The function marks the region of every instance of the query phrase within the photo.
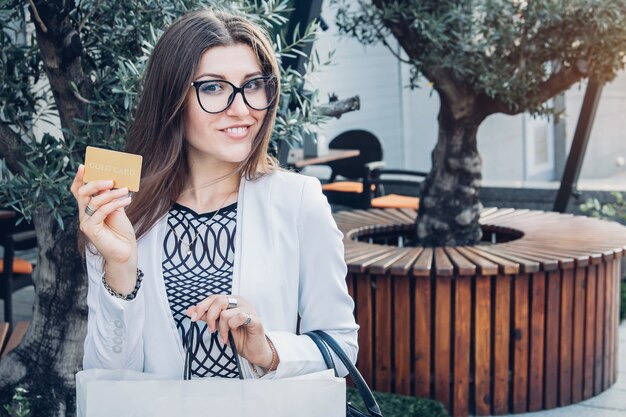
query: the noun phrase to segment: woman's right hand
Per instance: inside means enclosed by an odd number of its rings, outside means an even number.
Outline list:
[[[83,179],[84,173],[84,165],[80,165],[71,187],[72,193],[77,200],[79,212],[80,229],[104,258],[107,264],[114,264],[121,265],[136,261],[136,239],[134,229],[123,209],[131,203],[131,198],[128,194],[128,188],[112,189],[113,181],[97,180],[86,184]],[[85,211],[87,206],[94,211],[93,215],[88,215]]]

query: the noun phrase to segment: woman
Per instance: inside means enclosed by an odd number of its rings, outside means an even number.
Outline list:
[[[232,349],[225,343],[229,330],[233,335],[244,377],[282,378],[326,369],[315,343],[296,331],[325,330],[337,339],[354,362],[357,358],[357,326],[353,317],[353,302],[346,290],[342,240],[317,179],[281,171],[266,151],[276,113],[279,90],[279,69],[267,37],[260,28],[241,17],[219,12],[200,11],[183,16],[162,35],[148,63],[142,95],[128,141],[127,152],[143,155],[141,191],[131,200],[126,189],[113,189],[110,181],[83,182],[84,166],[79,168],[71,190],[78,201],[81,230],[90,241],[87,252],[89,322],[84,355],[84,368],[123,368],[181,377],[187,347],[195,354],[190,368],[194,377],[237,377]],[[189,338],[191,328],[198,337]]]

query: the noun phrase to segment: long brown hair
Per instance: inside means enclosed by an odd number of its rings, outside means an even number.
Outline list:
[[[251,153],[240,165],[236,173],[249,179],[254,179],[277,168],[276,160],[268,155],[268,146],[276,115],[279,92],[279,68],[270,41],[262,29],[245,18],[220,11],[203,10],[186,14],[167,29],[158,42],[149,60],[144,78],[143,91],[129,135],[126,151],[143,156],[141,188],[125,212],[134,226],[137,238],[141,237],[167,212],[183,190],[188,174],[187,149],[184,130],[184,107],[187,94],[203,53],[212,47],[242,44],[250,46],[255,53],[264,74],[275,76],[278,86],[277,95],[272,107],[268,110],[258,135],[253,141]]]

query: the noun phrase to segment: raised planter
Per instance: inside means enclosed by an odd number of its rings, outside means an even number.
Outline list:
[[[456,416],[517,413],[542,410],[575,403],[601,393],[616,381],[619,308],[620,259],[626,247],[626,226],[586,217],[549,212],[492,208],[482,211],[481,222],[487,242],[471,247],[439,248],[401,247],[397,245],[412,234],[416,212],[405,209],[339,211],[334,216],[345,237],[345,258],[348,265],[348,287],[356,302],[356,318],[360,325],[358,366],[372,387],[377,390],[438,399]]]

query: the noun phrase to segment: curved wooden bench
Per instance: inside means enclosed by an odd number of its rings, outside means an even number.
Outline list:
[[[456,416],[500,414],[530,412],[575,403],[603,392],[617,380],[620,259],[626,248],[626,228],[616,223],[579,216],[537,211],[490,208],[483,211],[480,220],[486,235],[499,243],[462,247],[397,247],[398,234],[409,236],[414,227],[416,211],[409,209],[365,210],[338,212],[333,215],[344,234],[345,258],[348,265],[348,287],[356,302],[355,314],[359,325],[359,368],[373,389],[438,399]]]

